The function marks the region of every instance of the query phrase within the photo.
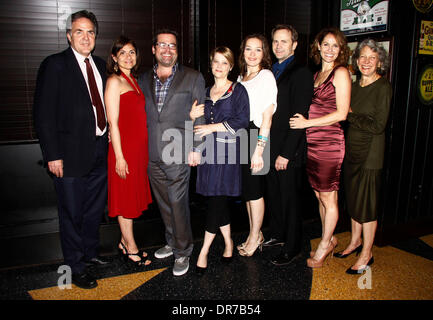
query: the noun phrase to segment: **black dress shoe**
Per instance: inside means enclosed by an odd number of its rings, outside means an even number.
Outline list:
[[[284,245],[284,242],[274,238],[270,238],[270,239],[264,242],[263,241],[263,246],[268,247],[279,245],[281,246]]]
[[[202,276],[204,275],[207,270],[207,267],[202,267],[196,266],[196,267],[195,271],[197,275]]]
[[[221,262],[227,264],[231,262],[232,262],[233,258],[233,256],[228,257],[222,256],[221,257]]]
[[[271,263],[278,266],[286,265],[291,263],[297,255],[298,254],[293,254],[282,252],[281,253],[272,259],[271,258]]]
[[[345,258],[351,255],[351,254],[356,252],[356,256],[358,256],[362,250],[363,247],[362,244],[347,254],[344,254],[342,253],[343,251],[336,253],[334,253],[334,257],[339,258]]]
[[[356,270],[352,269],[351,267],[346,270],[347,275],[348,274],[355,275],[359,274],[363,274],[363,272],[369,268],[369,266],[373,264],[374,262],[374,257],[371,257],[366,266],[363,268]]]
[[[83,289],[91,289],[97,287],[97,283],[96,279],[87,273],[85,272],[81,272],[83,273],[78,273],[72,274],[72,283],[78,287],[82,288]]]
[[[101,257],[95,257],[85,262],[86,266],[99,265],[106,265],[110,263]]]

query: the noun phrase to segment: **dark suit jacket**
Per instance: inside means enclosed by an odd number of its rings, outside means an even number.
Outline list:
[[[167,145],[165,152],[176,149],[176,163],[185,163],[189,152],[189,146],[185,147],[185,142],[187,138],[191,148],[193,142],[192,123],[189,114],[194,100],[198,100],[198,104],[203,104],[205,99],[205,82],[203,76],[197,71],[187,67],[180,65],[173,79],[160,114],[158,111],[155,99],[154,78],[153,68],[149,70],[141,76],[138,81],[139,85],[145,96],[146,102],[146,106],[149,146],[149,161],[163,161],[163,155],[164,149]],[[204,116],[197,119],[194,124],[204,124]],[[189,124],[184,122],[189,120]]]
[[[289,160],[289,166],[301,166],[305,159],[306,146],[305,129],[290,129],[289,120],[295,113],[299,113],[307,117],[312,98],[314,81],[312,74],[307,67],[298,65],[295,59],[288,64],[277,80],[278,93],[277,98],[277,109],[273,116],[270,138],[271,167],[274,167],[276,158],[280,155]]]
[[[64,51],[47,57],[41,64],[38,73],[34,101],[34,118],[36,132],[39,138],[43,156],[45,162],[63,159],[64,175],[72,177],[82,176],[89,172],[93,164],[96,136],[96,125],[90,95],[84,78],[72,49],[68,48]],[[104,87],[106,82],[105,67],[105,61],[98,57],[92,56],[102,78]]]

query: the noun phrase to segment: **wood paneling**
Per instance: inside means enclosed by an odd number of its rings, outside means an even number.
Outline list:
[[[167,27],[176,30],[181,35],[180,54],[179,58],[182,63],[194,67],[194,32],[191,32],[191,6],[195,6],[195,1],[182,0],[170,0],[169,3],[155,0],[99,0],[79,1],[3,0],[0,5],[0,67],[0,71],[3,76],[0,80],[0,143],[14,143],[37,140],[33,127],[32,110],[34,90],[37,72],[40,64],[45,57],[63,50],[68,46],[65,31],[65,25],[66,19],[71,13],[85,9],[93,12],[98,19],[99,31],[94,54],[106,59],[114,39],[123,34],[135,40],[141,53],[142,61],[140,70],[143,71],[153,65],[153,56],[151,50],[153,34],[158,28]]]

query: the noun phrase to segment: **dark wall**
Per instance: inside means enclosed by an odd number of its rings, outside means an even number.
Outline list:
[[[66,18],[72,13],[85,9],[92,11],[97,17],[100,31],[98,35],[94,54],[107,59],[113,40],[122,34],[136,40],[142,55],[142,70],[150,67],[153,63],[151,48],[153,35],[156,30],[163,27],[167,27],[177,30],[180,34],[182,40],[179,48],[180,61],[187,65],[194,66],[194,31],[193,26],[195,0],[172,0],[168,1],[140,0],[107,0],[73,1],[13,0],[3,0],[0,4],[0,49],[2,53],[2,58],[0,64],[0,72],[3,76],[0,80],[0,143],[12,143],[37,141],[33,126],[32,110],[37,71],[42,60],[49,55],[62,51],[68,47],[65,30]]]
[[[200,30],[199,34],[200,42],[200,53],[199,62],[200,68],[209,84],[213,80],[209,70],[208,58],[212,49],[221,45],[227,46],[232,49],[237,59],[238,58],[240,45],[245,36],[255,33],[265,34],[271,46],[271,30],[276,24],[284,23],[293,25],[299,34],[299,43],[296,52],[297,58],[304,63],[308,63],[308,49],[310,40],[311,6],[311,0],[300,1],[290,0],[275,0],[271,1],[261,0],[211,0],[207,1],[200,1]],[[236,78],[239,72],[236,66],[231,74],[232,80]]]
[[[394,57],[392,81],[394,93],[393,102],[388,129],[388,141],[386,153],[386,179],[384,201],[384,208],[381,219],[382,223],[380,228],[379,241],[387,242],[387,239],[402,236],[421,234],[432,231],[433,210],[432,206],[433,192],[433,151],[432,106],[424,106],[417,97],[417,80],[422,67],[426,64],[433,63],[432,57],[417,54],[420,25],[421,20],[433,20],[432,13],[424,14],[418,12],[410,1],[392,1],[391,4],[390,33],[394,40],[393,53]]]
[[[240,41],[247,35],[256,32],[264,33],[270,41],[271,28],[278,23],[293,24],[300,34],[299,44],[296,53],[298,59],[307,63],[309,46],[316,33],[325,26],[339,26],[340,0],[232,0],[172,0],[168,1],[144,0],[103,0],[81,1],[4,0],[0,4],[0,30],[2,58],[0,65],[0,71],[3,76],[0,82],[0,142],[37,141],[33,131],[31,116],[36,73],[43,58],[67,47],[65,32],[60,23],[69,13],[88,8],[95,13],[100,23],[100,29],[95,54],[106,58],[112,42],[118,35],[123,33],[136,40],[143,57],[142,70],[152,66],[151,40],[156,29],[167,26],[179,31],[181,36],[180,58],[182,63],[199,69],[205,76],[209,85],[212,79],[208,68],[208,53],[217,45],[228,45],[238,57]],[[415,10],[411,1],[390,1],[390,29],[386,32],[369,35],[378,38],[393,38],[393,70],[391,80],[394,92],[387,132],[387,139],[382,208],[379,220],[378,241],[384,243],[396,237],[431,232],[433,188],[432,113],[432,107],[421,105],[416,93],[416,83],[420,69],[426,64],[433,62],[431,57],[416,54],[421,19],[433,20],[432,14],[421,14]],[[2,168],[20,174],[19,161],[10,161],[11,168]],[[364,36],[349,37],[349,41],[361,40]],[[238,76],[235,69],[231,77]],[[23,153],[16,149],[17,156]],[[341,217],[347,214],[342,210]],[[27,157],[26,161],[35,157]]]

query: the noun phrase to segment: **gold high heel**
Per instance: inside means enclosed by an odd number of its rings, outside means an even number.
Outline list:
[[[261,252],[263,248],[264,238],[264,237],[261,231],[260,231],[258,240],[255,247],[251,250],[250,251],[246,251],[246,247],[243,248],[239,250],[239,254],[242,256],[246,256],[248,257],[253,256],[258,247]]]
[[[238,251],[241,251],[239,250],[244,249],[247,243],[247,241],[244,242],[237,246]],[[260,230],[259,237],[259,242],[261,241],[262,244],[264,241],[264,237],[262,232]]]
[[[331,238],[331,242],[334,246],[334,250],[337,247],[338,243],[338,239],[336,237],[332,236]],[[313,258],[315,254],[316,251],[310,251],[310,257]]]
[[[242,243],[236,247],[238,250],[239,251],[245,248],[247,241],[246,241]]]
[[[307,259],[307,266],[311,268],[318,268],[322,267],[324,262],[329,255],[331,254],[331,259],[333,255],[332,255],[335,248],[335,246],[333,242],[331,240],[331,242],[326,250],[320,259],[316,260],[317,259],[311,258]]]

